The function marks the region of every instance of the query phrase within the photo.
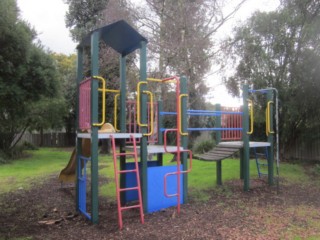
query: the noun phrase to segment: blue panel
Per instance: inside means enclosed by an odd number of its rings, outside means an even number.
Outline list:
[[[131,173],[125,173],[126,177],[126,188],[135,187],[137,186],[136,175],[134,172],[129,172]],[[130,191],[126,191],[124,192],[125,196],[125,201],[128,202],[136,200],[138,200],[138,194],[137,190],[134,190]],[[135,167],[135,163],[131,162],[130,163],[126,163],[126,170],[134,169]]]
[[[171,207],[177,205],[177,197],[167,198],[164,194],[164,177],[167,173],[176,172],[177,168],[176,166],[162,166],[156,167],[148,168],[148,205],[147,207],[148,213],[158,211],[165,208]],[[167,194],[177,194],[177,175],[172,175],[167,178]],[[183,204],[183,174],[181,174],[180,179],[181,183],[180,196],[180,203]],[[182,171],[182,165],[181,168]]]
[[[134,172],[130,172],[132,173],[126,173],[126,188],[135,187],[137,186],[136,176]],[[126,191],[124,192],[125,196],[125,201],[128,202],[138,200],[138,194],[137,190],[133,190],[131,191]],[[126,163],[126,170],[134,169],[134,163],[132,162],[128,162],[130,163]],[[157,165],[157,162],[155,161],[148,161],[148,167],[153,167]],[[139,172],[141,172],[141,165],[139,162]]]

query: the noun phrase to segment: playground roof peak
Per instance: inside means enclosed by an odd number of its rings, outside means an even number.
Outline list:
[[[124,56],[129,54],[139,48],[141,41],[147,42],[147,39],[144,37],[125,21],[121,20],[105,26],[92,31],[84,37],[78,46],[78,48],[82,47],[91,46],[91,36],[93,33],[98,31],[100,34],[100,40],[102,40],[109,46],[119,53]]]

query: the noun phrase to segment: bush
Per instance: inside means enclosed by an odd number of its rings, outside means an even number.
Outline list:
[[[216,145],[215,141],[213,140],[207,140],[200,142],[201,143],[195,145],[194,150],[195,153],[201,154],[209,151],[215,147]]]
[[[29,142],[26,141],[23,143],[24,149],[29,150],[38,150],[38,147],[37,147],[33,144]]]

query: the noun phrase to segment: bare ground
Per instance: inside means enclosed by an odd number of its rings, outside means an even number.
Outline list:
[[[82,216],[75,212],[74,197],[74,188],[61,189],[55,175],[51,177],[41,184],[33,184],[30,190],[20,190],[16,192],[0,196],[0,239],[78,239],[218,239],[293,239],[297,237],[304,239],[320,239],[320,186],[312,183],[300,185],[294,185],[287,183],[282,179],[279,193],[276,187],[268,187],[264,181],[258,180],[251,180],[252,191],[242,192],[242,184],[240,180],[226,182],[223,187],[213,189],[209,192],[210,200],[203,202],[197,202],[192,199],[186,204],[182,205],[180,215],[176,214],[176,209],[172,208],[145,216],[145,224],[140,224],[138,211],[132,209],[124,215],[124,230],[118,230],[116,206],[114,202],[102,197],[99,200],[100,223],[94,226]],[[316,182],[319,184],[319,178]]]

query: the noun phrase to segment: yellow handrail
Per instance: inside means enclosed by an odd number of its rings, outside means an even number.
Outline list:
[[[147,82],[141,81],[137,84],[137,124],[142,127],[146,127],[149,125],[141,123],[140,112],[140,86],[143,84],[147,84]]]
[[[119,93],[115,95],[114,98],[114,127],[117,132],[118,132],[120,131],[117,126],[117,107],[118,107],[117,103],[117,99],[120,95]]]
[[[274,132],[275,131],[271,131],[271,128],[270,123],[271,125],[270,116],[270,105],[273,104],[273,101],[269,101],[267,104],[266,115],[266,129],[267,137],[269,134],[273,134]]]
[[[148,78],[145,80],[153,82],[169,83],[176,83],[177,80],[175,79],[165,81],[162,79],[152,78]]]
[[[144,91],[143,92],[143,93],[148,94],[150,97],[150,132],[142,135],[146,136],[151,136],[153,134],[154,128],[154,123],[153,119],[154,117],[153,102],[153,96],[152,92],[146,90]]]
[[[185,136],[189,135],[188,134],[188,132],[182,132],[182,117],[181,119],[182,111],[182,97],[188,97],[188,94],[180,94],[179,97],[179,110],[180,122],[179,131],[180,135]]]
[[[105,97],[105,93],[106,81],[103,77],[97,76],[93,76],[94,79],[97,79],[101,81],[102,83],[102,119],[100,123],[94,123],[91,125],[96,126],[102,126],[105,122],[105,108],[106,104]]]
[[[116,93],[120,93],[120,90],[108,89],[104,89],[104,90],[101,88],[100,88],[97,90],[103,92]]]
[[[248,104],[250,107],[250,131],[246,133],[248,134],[252,134],[254,130],[254,124],[253,126],[254,121],[253,106],[253,101],[249,99],[247,99],[247,100],[249,104]]]
[[[162,80],[160,79],[152,78],[148,78],[145,80],[149,81],[158,82],[162,82]]]

